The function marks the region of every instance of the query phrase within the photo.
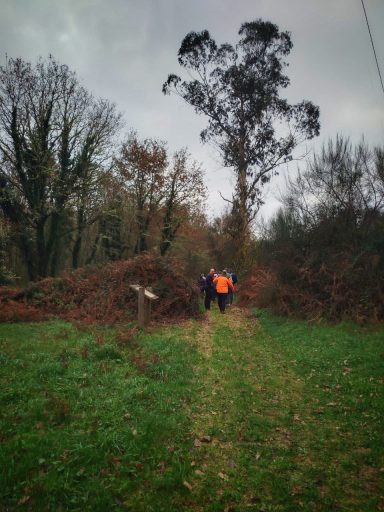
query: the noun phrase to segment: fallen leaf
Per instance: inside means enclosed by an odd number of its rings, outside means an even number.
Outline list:
[[[293,486],[292,490],[290,494],[291,494],[291,496],[299,495],[302,494],[302,487],[298,485],[294,485],[296,486]]]
[[[220,478],[227,481],[228,480],[228,476],[224,473],[223,472],[219,472],[218,475]]]
[[[114,465],[119,466],[121,465],[121,458],[116,456],[112,456],[114,457],[111,457],[111,461],[112,461]]]
[[[202,444],[200,440],[199,439],[195,439],[194,442],[194,446],[197,448],[201,447]]]
[[[371,448],[361,447],[354,450],[356,453],[363,454],[369,454],[371,452]]]
[[[200,441],[203,443],[210,443],[211,441],[211,436],[207,435],[200,437]]]
[[[251,506],[256,504],[260,502],[261,500],[262,499],[258,496],[254,496],[252,497],[251,497],[249,505]]]
[[[27,496],[23,496],[18,502],[18,505],[22,505],[26,503],[30,500],[30,496],[26,495]]]
[[[68,459],[69,455],[69,451],[68,450],[64,450],[62,454],[61,454],[59,458],[64,461]]]
[[[255,456],[255,459],[258,460],[261,458],[261,455],[258,451]]]
[[[195,474],[201,476],[205,475],[205,473],[200,470],[196,469],[198,470],[195,470]]]
[[[193,489],[192,485],[188,482],[185,480],[184,482],[183,480],[183,485],[187,488],[188,488],[189,491],[192,491]]]

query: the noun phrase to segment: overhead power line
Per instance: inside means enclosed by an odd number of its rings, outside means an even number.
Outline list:
[[[383,93],[384,95],[384,86],[382,77],[376,52],[372,36],[368,19],[365,7],[364,2],[365,1],[361,0],[368,29],[371,42],[375,59],[380,80]]]

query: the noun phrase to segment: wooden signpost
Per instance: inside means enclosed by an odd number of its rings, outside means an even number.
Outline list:
[[[138,294],[138,326],[144,328],[148,324],[150,320],[151,306],[152,301],[158,300],[160,298],[154,294],[149,290],[142,286],[138,285],[130,285],[130,288],[134,289]]]

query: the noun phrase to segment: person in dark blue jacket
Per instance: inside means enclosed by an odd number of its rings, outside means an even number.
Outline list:
[[[214,296],[215,290],[213,282],[215,271],[216,270],[212,268],[209,273],[206,277],[205,286],[205,298],[204,305],[206,310],[210,310],[210,305],[212,300]]]

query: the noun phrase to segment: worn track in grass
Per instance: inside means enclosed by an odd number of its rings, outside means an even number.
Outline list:
[[[134,342],[121,325],[117,334],[114,330],[80,330],[63,322],[0,325],[2,416],[0,420],[0,463],[4,469],[0,482],[0,510],[54,511],[58,510],[158,512],[334,512],[364,512],[383,511],[384,461],[382,440],[384,408],[383,400],[384,366],[383,329],[352,326],[315,326],[274,317],[258,311],[260,320],[248,311],[232,306],[222,316],[214,305],[201,321],[184,321],[177,326],[159,327],[138,334]]]
[[[319,374],[322,385],[311,383],[315,370],[308,371],[307,376],[295,371],[297,362],[291,358],[289,351],[281,350],[280,342],[267,333],[250,312],[233,306],[223,316],[215,309],[206,313],[206,317],[194,339],[201,358],[195,373],[198,397],[191,407],[191,434],[194,440],[192,460],[194,471],[189,481],[197,510],[216,510],[237,511],[244,510],[275,511],[384,510],[381,493],[383,482],[383,468],[365,462],[359,467],[358,459],[368,459],[373,450],[367,447],[368,440],[361,427],[354,430],[348,423],[349,405],[351,396],[343,397],[341,384],[326,385],[332,373]],[[347,370],[343,378],[348,387]]]

